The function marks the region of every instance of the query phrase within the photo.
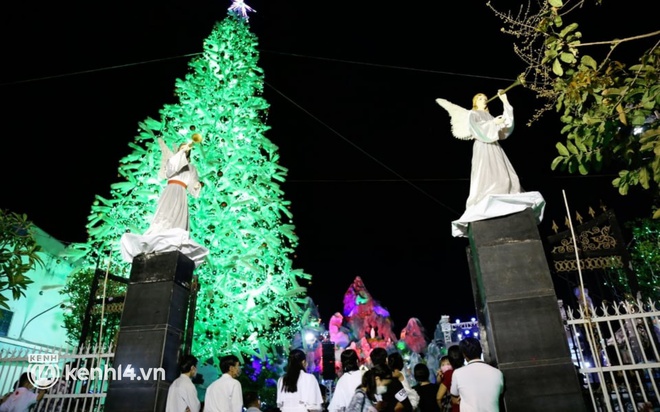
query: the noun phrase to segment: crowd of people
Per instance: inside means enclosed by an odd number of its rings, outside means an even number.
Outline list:
[[[284,374],[277,379],[276,409],[281,412],[498,412],[503,399],[504,379],[502,372],[482,360],[482,348],[478,338],[464,338],[458,345],[451,345],[442,359],[435,379],[431,379],[431,371],[425,363],[417,363],[413,369],[413,377],[416,384],[412,387],[404,371],[405,363],[400,351],[389,352],[380,346],[372,349],[367,362],[361,365],[357,352],[352,349],[344,349],[340,355],[341,369],[328,399],[326,386],[312,373],[307,372],[307,355],[302,349],[290,350]],[[199,400],[192,380],[197,370],[197,359],[189,354],[182,359],[180,365],[181,375],[170,385],[165,412],[261,412],[262,405],[257,391],[244,391],[238,378],[242,371],[240,359],[232,354],[220,358],[221,376],[207,387],[203,403]]]
[[[340,356],[341,368],[329,396],[328,388],[312,373],[308,373],[307,354],[301,349],[290,350],[284,373],[277,379],[276,409],[280,412],[499,412],[504,390],[504,379],[501,371],[483,361],[481,344],[476,338],[465,338],[457,345],[450,346],[440,362],[440,366],[434,380],[428,366],[422,362],[415,364],[413,368],[414,387],[406,375],[404,358],[399,351],[388,352],[384,347],[374,347],[362,366],[358,354],[354,349],[344,349]],[[165,412],[262,412],[262,404],[258,391],[248,390],[244,392],[239,377],[242,371],[241,361],[236,355],[222,356],[219,364],[221,375],[207,387],[203,402],[199,398],[197,389],[193,381],[197,373],[198,359],[192,355],[184,355],[179,362],[180,375],[171,384],[168,391]],[[38,409],[45,391],[34,386],[27,371],[20,378],[12,392],[6,394],[0,401],[0,412],[27,412]]]

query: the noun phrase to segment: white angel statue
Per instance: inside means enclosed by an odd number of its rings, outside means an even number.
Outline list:
[[[466,211],[460,219],[453,223],[453,236],[465,236],[465,230],[468,222],[512,213],[521,210],[520,197],[508,197],[499,195],[515,195],[525,193],[521,186],[518,176],[498,141],[509,137],[514,128],[513,108],[510,104],[505,93],[499,91],[498,96],[502,102],[504,110],[502,115],[495,117],[489,113],[486,94],[477,93],[472,99],[473,107],[469,110],[440,98],[435,101],[449,113],[453,136],[463,140],[474,140],[471,170],[469,195],[466,204]],[[530,192],[531,198],[522,202],[523,206],[543,207],[545,203],[538,192]],[[513,209],[506,205],[502,207],[501,201],[508,202],[513,198],[515,205]],[[494,196],[496,204],[494,208],[493,202]]]
[[[189,235],[189,217],[188,194],[198,199],[202,187],[197,170],[190,162],[190,154],[194,142],[182,143],[175,152],[168,148],[164,141],[159,137],[158,142],[162,153],[161,164],[158,176],[162,179],[167,179],[167,183],[160,196],[156,210],[150,226],[144,234],[125,233],[121,239],[121,252],[125,261],[131,262],[135,256],[146,253],[163,252],[178,250],[195,262],[196,267],[202,263],[209,251],[191,239]]]
[[[169,149],[162,139],[158,137],[158,143],[162,152],[161,165],[158,175],[159,179],[168,179],[167,184],[162,193],[151,225],[144,235],[158,233],[175,227],[189,231],[189,216],[187,192],[195,198],[199,197],[201,186],[195,166],[190,163],[190,152],[193,146],[192,142],[180,144],[176,153]]]

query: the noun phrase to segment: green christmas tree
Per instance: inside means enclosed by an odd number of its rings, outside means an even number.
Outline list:
[[[201,359],[232,353],[241,356],[256,356],[263,359],[287,346],[299,326],[306,301],[306,290],[299,282],[311,276],[293,267],[291,257],[298,243],[289,206],[279,185],[285,181],[287,169],[279,165],[278,147],[266,138],[267,127],[265,120],[269,105],[263,97],[263,71],[258,66],[257,37],[250,31],[243,2],[238,2],[240,8],[231,7],[226,18],[217,23],[204,43],[203,52],[189,63],[188,75],[176,81],[175,88],[179,103],[163,105],[158,120],[150,118],[139,124],[139,132],[131,146],[132,152],[120,161],[119,174],[124,180],[111,186],[111,198],[96,197],[88,223],[88,243],[76,246],[90,266],[107,265],[114,274],[128,276],[131,266],[120,258],[120,238],[125,231],[141,234],[148,228],[165,182],[157,178],[162,155],[156,140],[161,137],[170,148],[191,140],[198,133],[204,140],[192,150],[192,162],[197,168],[203,187],[199,198],[189,197],[191,238],[210,250],[204,263],[195,269],[200,284],[195,317],[193,352]]]

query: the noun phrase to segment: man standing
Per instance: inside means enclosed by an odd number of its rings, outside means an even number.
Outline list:
[[[197,391],[192,381],[197,372],[197,365],[198,361],[196,357],[192,355],[184,355],[180,361],[179,366],[181,374],[178,378],[174,380],[169,388],[165,412],[200,412],[200,402],[197,395]]]
[[[222,375],[207,388],[204,405],[204,412],[242,412],[243,404],[242,388],[241,384],[237,379],[241,372],[241,367],[239,359],[234,355],[225,355],[220,360],[220,367]]]
[[[478,339],[470,337],[464,339],[459,343],[459,347],[468,365],[456,369],[453,373],[450,392],[452,397],[452,402],[459,402],[461,412],[499,412],[500,399],[504,389],[504,380],[502,372],[498,369],[486,363],[481,360],[482,348]]]

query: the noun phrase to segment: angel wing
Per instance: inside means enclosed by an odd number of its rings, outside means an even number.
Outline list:
[[[168,160],[175,154],[165,143],[162,138],[158,138],[158,144],[159,144],[162,156],[161,157],[161,163],[160,168],[158,174],[158,179],[167,179],[166,171],[166,167]]]
[[[452,133],[456,138],[464,140],[470,140],[474,139],[470,131],[468,118],[469,114],[469,110],[452,103],[445,99],[439,98],[435,101],[448,112],[450,116],[451,128]]]

